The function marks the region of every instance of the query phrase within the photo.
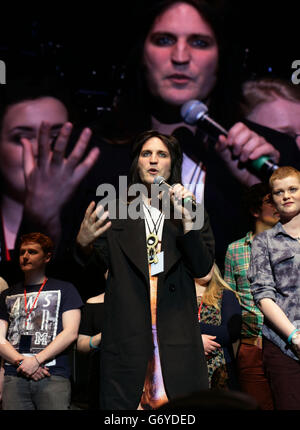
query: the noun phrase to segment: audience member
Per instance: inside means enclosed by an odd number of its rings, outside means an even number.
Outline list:
[[[180,184],[180,177],[182,156],[179,143],[174,137],[151,131],[140,134],[134,145],[134,157],[131,169],[130,184],[138,184],[141,195],[138,200],[132,197],[128,202],[118,201],[120,216],[105,223],[109,212],[104,213],[99,220],[93,202],[88,208],[77,238],[77,259],[90,264],[94,261],[100,270],[109,270],[105,295],[105,307],[104,324],[101,343],[100,390],[100,404],[103,409],[154,409],[170,399],[203,389],[208,387],[207,369],[199,325],[197,319],[197,307],[194,283],[191,276],[201,277],[208,273],[213,263],[213,237],[206,215],[203,227],[195,226],[190,214],[178,201],[193,195]],[[174,214],[168,217],[156,207],[151,205],[151,186],[156,175],[162,176],[175,185],[170,191]]]
[[[278,222],[279,218],[275,211],[268,184],[262,183],[253,185],[246,193],[244,199],[247,212],[247,218],[250,214],[251,220],[251,229],[244,238],[234,242],[229,245],[226,253],[224,279],[234,291],[238,292],[241,301],[242,311],[242,322],[241,341],[237,356],[237,362],[239,381],[241,389],[250,395],[255,399],[262,410],[268,410],[273,409],[273,402],[270,387],[264,371],[262,357],[262,335],[263,315],[259,309],[254,303],[247,277],[247,273],[249,265],[252,241],[256,235],[272,227]]]
[[[300,344],[299,283],[300,265],[299,255],[300,247],[300,172],[291,167],[281,167],[273,173],[269,181],[273,200],[281,220],[272,228],[265,231],[256,236],[253,241],[248,275],[254,300],[264,315],[263,336],[263,360],[270,383],[276,409],[283,410],[300,410],[300,404]]]
[[[24,274],[24,282],[13,286],[3,292],[0,297],[0,354],[5,360],[5,371],[3,393],[3,410],[34,410],[69,409],[71,397],[70,376],[67,349],[77,338],[80,316],[81,298],[72,284],[46,277],[45,271],[53,251],[53,243],[50,238],[40,233],[31,233],[21,237],[20,252],[20,267]]]
[[[100,387],[99,383],[100,379],[100,344],[103,327],[104,311],[104,294],[99,295],[88,299],[82,310],[82,314],[77,343],[77,351],[89,354],[88,367],[87,371],[88,377],[88,382],[87,386],[88,392],[88,405],[89,409],[99,409],[99,399]]]
[[[209,274],[204,277],[199,279],[195,279],[196,292],[198,304],[198,315],[208,369],[210,388],[215,389],[238,389],[233,348],[232,344],[236,342],[240,337],[241,325],[241,309],[238,296],[224,281],[216,264],[214,264]]]

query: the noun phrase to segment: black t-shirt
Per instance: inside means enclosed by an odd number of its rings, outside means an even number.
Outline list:
[[[79,334],[90,336],[94,336],[99,333],[102,332],[104,319],[104,303],[86,303],[82,310],[81,325],[80,323]],[[100,349],[94,349],[90,351],[88,374],[88,401],[89,409],[99,409],[100,378],[100,368],[101,346]]]
[[[90,336],[94,336],[102,331],[104,318],[104,303],[86,303],[83,308],[82,311],[81,324],[80,322],[79,334]]]
[[[55,338],[63,329],[62,320],[62,316],[64,312],[75,309],[79,309],[83,304],[80,295],[74,286],[69,283],[51,278],[49,278],[44,286],[32,311],[27,319],[27,331],[25,328],[25,322],[26,318],[25,307],[24,285],[20,283],[4,291],[0,296],[0,319],[7,321],[9,325],[8,327],[7,338],[11,345],[19,351],[21,335],[26,333],[31,336],[31,346],[28,354],[33,355],[37,354],[51,343]],[[70,370],[68,360],[68,349],[61,353],[48,363],[44,363],[49,369],[51,375],[60,375],[68,378],[70,375]],[[32,307],[42,284],[26,286],[27,310],[29,311]],[[5,369],[5,375],[17,375],[16,368],[6,362]]]

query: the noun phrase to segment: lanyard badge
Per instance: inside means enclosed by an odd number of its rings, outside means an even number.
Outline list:
[[[28,312],[27,299],[26,288],[24,288],[24,293],[25,311],[25,330],[27,330],[27,321],[29,316],[33,310],[37,302],[39,296],[43,288],[47,281],[47,278],[45,278],[42,284],[34,301],[32,306]]]
[[[19,352],[22,353],[29,353],[30,351],[32,339],[32,335],[22,334],[20,337],[19,348]]]

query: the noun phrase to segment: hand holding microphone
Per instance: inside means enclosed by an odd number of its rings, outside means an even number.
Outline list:
[[[154,184],[159,186],[170,194],[174,207],[178,212],[183,214],[183,220],[186,219],[191,220],[194,218],[197,207],[195,197],[190,191],[185,188],[180,184],[169,185],[162,176],[158,176],[154,178]]]
[[[257,177],[252,174],[251,170],[259,175],[270,175],[274,170],[278,168],[277,163],[279,159],[280,155],[278,151],[262,137],[251,130],[242,122],[238,122],[228,131],[207,115],[208,109],[204,104],[197,100],[191,100],[182,106],[181,111],[182,117],[186,123],[193,125],[197,124],[200,128],[204,128],[207,133],[216,141],[215,149],[219,156],[223,159],[234,176],[246,185],[251,185],[257,181]]]

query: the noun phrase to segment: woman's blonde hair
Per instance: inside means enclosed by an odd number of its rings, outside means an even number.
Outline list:
[[[238,293],[231,288],[224,280],[218,267],[216,263],[214,263],[212,277],[207,286],[203,295],[203,301],[206,305],[213,306],[219,310],[220,310],[219,303],[219,299],[221,298],[223,290],[226,289],[232,291],[236,296],[240,303],[240,299]]]

